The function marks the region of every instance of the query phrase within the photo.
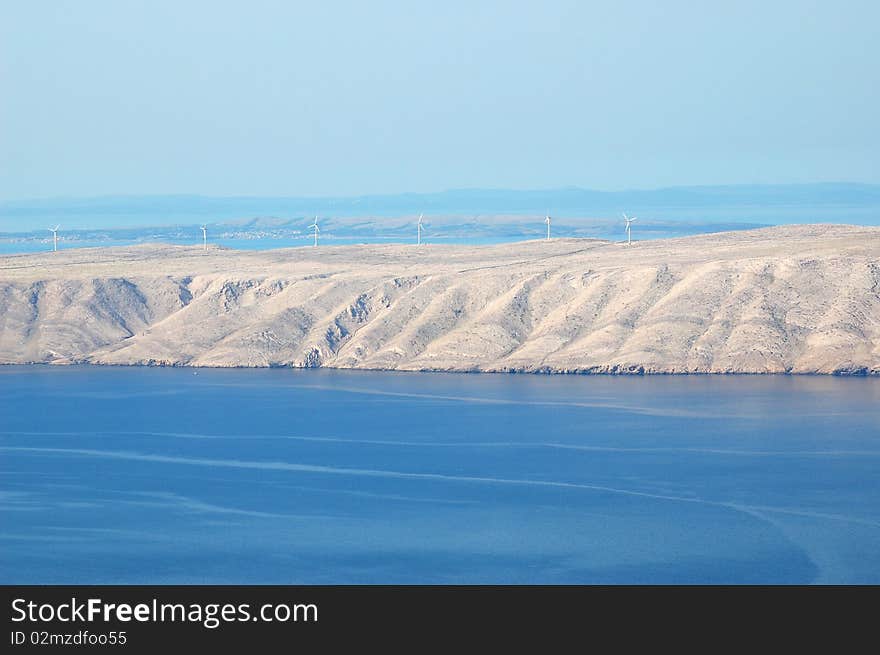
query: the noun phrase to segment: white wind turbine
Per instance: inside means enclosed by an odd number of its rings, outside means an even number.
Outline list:
[[[624,212],[623,216],[625,223],[625,228],[627,236],[627,245],[631,244],[631,223],[638,219],[635,217],[628,217]]]
[[[421,238],[423,227],[423,214],[420,214],[418,219],[417,228],[417,245],[421,245]]]
[[[546,240],[550,241],[551,235],[551,218],[548,211],[548,213],[545,219],[545,222],[547,226],[547,233]]]
[[[317,247],[318,243],[318,236],[320,231],[318,227],[318,217],[316,214],[313,225],[309,227],[313,228],[314,236],[314,240],[313,247]]]
[[[206,225],[202,225],[200,229],[202,230],[203,234],[203,247],[206,252],[207,250],[207,229]]]
[[[49,231],[53,233],[53,252],[57,252],[57,233],[61,225],[57,225],[53,228],[48,228],[48,232]]]

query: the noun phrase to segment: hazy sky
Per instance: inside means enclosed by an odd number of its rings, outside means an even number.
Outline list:
[[[468,1],[408,2],[126,1],[0,1],[0,199],[133,193],[195,193],[217,195],[344,195],[476,187],[537,188],[568,186],[615,189],[687,184],[855,181],[880,183],[880,73],[880,3],[875,1],[707,2]]]

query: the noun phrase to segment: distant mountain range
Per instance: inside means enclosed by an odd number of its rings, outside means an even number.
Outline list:
[[[543,214],[550,212],[559,236],[618,236],[621,211],[639,215],[639,232],[646,238],[795,223],[844,223],[880,226],[880,185],[839,183],[795,185],[747,185],[676,187],[650,190],[604,191],[576,188],[535,190],[463,189],[429,193],[411,193],[349,197],[213,197],[189,195],[87,197],[0,202],[0,241],[46,240],[46,227],[61,223],[63,238],[69,242],[105,242],[178,241],[191,242],[197,234],[192,227],[207,222],[214,237],[230,240],[304,239],[307,226],[317,214],[322,226],[322,238],[344,240],[407,239],[416,215],[424,213],[428,224],[438,228],[433,238],[446,240],[532,238],[543,233]]]

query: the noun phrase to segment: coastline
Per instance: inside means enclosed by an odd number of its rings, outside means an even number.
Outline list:
[[[213,368],[327,368],[343,370],[578,375],[829,375],[870,378],[880,374],[880,228],[810,224],[625,244],[591,239],[557,239],[488,246],[423,246],[389,245],[300,248],[269,251],[236,251],[168,246],[70,250],[55,254],[0,256],[0,364],[179,366]]]
[[[880,378],[880,369],[837,370],[829,372],[807,371],[756,371],[720,370],[658,370],[639,367],[635,370],[613,367],[597,370],[533,369],[476,369],[472,368],[452,369],[426,368],[420,369],[345,367],[329,365],[320,367],[298,366],[285,364],[259,365],[197,365],[186,363],[111,363],[84,361],[56,361],[0,362],[0,370],[33,367],[82,368],[155,369],[231,370],[257,370],[280,369],[294,371],[328,370],[332,371],[374,373],[523,376],[622,377],[797,377]]]

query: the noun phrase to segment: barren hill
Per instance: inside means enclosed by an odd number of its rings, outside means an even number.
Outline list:
[[[78,250],[0,257],[0,363],[30,362],[215,366],[276,366],[459,371],[814,373],[880,374],[880,228],[814,225],[776,228],[626,244],[595,240],[559,239],[482,247],[376,245],[306,248],[253,252],[162,246]]]

